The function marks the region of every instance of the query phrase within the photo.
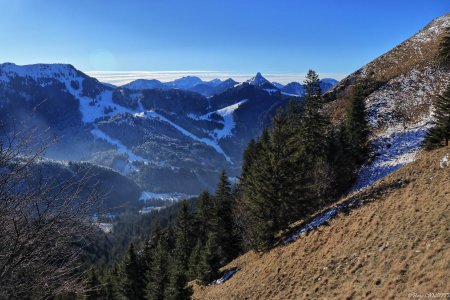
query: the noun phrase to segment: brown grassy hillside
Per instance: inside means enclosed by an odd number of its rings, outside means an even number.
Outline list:
[[[294,242],[286,246],[280,246],[262,255],[251,252],[239,257],[223,269],[238,267],[242,269],[224,284],[205,287],[194,285],[194,299],[383,299],[408,298],[409,293],[424,294],[428,292],[450,292],[450,166],[440,167],[438,162],[450,151],[450,147],[435,151],[420,153],[419,159],[395,172],[364,191],[350,196],[363,199],[365,204],[330,221],[328,225],[302,236]]]

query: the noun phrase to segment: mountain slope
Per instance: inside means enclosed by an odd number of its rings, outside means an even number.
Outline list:
[[[442,92],[450,81],[450,70],[439,61],[439,44],[445,32],[446,28],[450,26],[450,13],[434,20],[416,34],[389,51],[342,80],[324,95],[329,104],[329,108],[335,122],[341,122],[353,90],[356,85],[360,85],[365,89],[367,96],[365,100],[368,117],[372,130],[373,157],[362,169],[354,190],[364,187],[383,177],[403,165],[414,160],[416,151],[420,146],[427,130],[431,125],[433,109],[433,99]]]
[[[450,222],[450,167],[448,163],[449,147],[435,151],[422,153],[417,161],[406,166],[385,178],[366,190],[352,195],[342,201],[354,200],[362,201],[363,205],[339,215],[314,231],[300,237],[295,241],[285,246],[280,246],[267,253],[259,255],[251,251],[231,262],[223,269],[239,268],[232,278],[222,284],[205,287],[194,284],[194,299],[382,299],[407,298],[409,293],[425,294],[429,292],[447,292],[450,288],[448,277],[450,255],[450,234],[448,226]]]

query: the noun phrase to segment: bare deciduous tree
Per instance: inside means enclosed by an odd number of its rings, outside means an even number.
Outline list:
[[[86,174],[81,179],[71,178],[54,178],[44,175],[39,166],[48,141],[44,139],[39,142],[38,132],[27,130],[23,131],[15,130],[12,134],[5,131],[0,134],[0,298],[48,298],[55,295],[71,292],[80,292],[82,288],[81,279],[83,271],[80,258],[89,242],[89,236],[93,231],[89,214],[98,197],[94,187],[87,197],[80,194],[89,178]]]

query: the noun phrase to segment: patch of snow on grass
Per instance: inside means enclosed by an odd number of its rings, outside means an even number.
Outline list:
[[[439,163],[440,167],[441,168],[448,167],[450,165],[449,154],[447,153],[440,161]]]
[[[450,27],[450,16],[448,15],[444,15],[434,20],[430,25],[426,27],[413,37],[412,40],[413,42],[424,43],[431,41],[433,38],[443,33],[446,28]]]
[[[223,283],[228,280],[238,271],[239,271],[239,268],[232,268],[224,273],[219,279],[215,280],[214,281],[209,284],[211,285],[218,285]]]
[[[374,139],[372,142],[374,153],[374,159],[362,167],[359,172],[358,178],[351,191],[356,191],[364,188],[370,185],[398,169],[402,166],[415,160],[417,151],[422,144],[423,140],[428,128],[425,126],[401,132],[394,132],[386,136],[380,136]]]
[[[340,211],[355,207],[358,203],[358,200],[353,199],[340,204],[325,211],[316,216],[304,225],[300,227],[295,231],[293,235],[283,241],[285,245],[290,243],[294,241],[303,234],[313,230],[324,224],[337,215]]]

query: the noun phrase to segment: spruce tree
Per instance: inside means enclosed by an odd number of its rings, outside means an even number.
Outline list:
[[[219,272],[220,264],[220,259],[218,251],[219,247],[219,241],[216,233],[211,231],[208,235],[205,247],[201,254],[199,265],[200,278],[203,282],[208,284],[213,280],[217,278]]]
[[[161,234],[155,248],[152,261],[152,265],[150,269],[146,275],[147,280],[147,284],[145,288],[145,299],[152,300],[159,300],[164,299],[165,291],[166,286],[168,278],[168,253],[169,249],[168,245],[167,236]]]
[[[192,251],[189,259],[188,268],[188,277],[191,279],[201,279],[200,262],[202,254],[202,250],[204,249],[202,244],[201,239],[197,239],[196,243]]]
[[[295,144],[296,153],[295,157],[296,167],[299,175],[296,179],[296,194],[301,196],[299,205],[305,211],[318,207],[327,195],[330,182],[329,155],[330,138],[328,132],[329,122],[328,117],[325,113],[323,99],[321,94],[320,81],[318,75],[310,69],[304,82],[305,91],[304,102],[304,111],[301,118],[301,123],[299,129],[296,133]]]
[[[217,227],[217,218],[214,205],[213,199],[209,192],[205,191],[199,195],[196,205],[195,219],[194,224],[196,231],[197,238],[201,240],[202,244],[206,243],[207,236],[209,232],[217,230],[216,225]]]
[[[170,271],[169,282],[165,292],[166,299],[190,299],[191,291],[186,286],[187,282],[188,266],[191,249],[192,230],[191,227],[191,216],[189,212],[187,203],[184,201],[177,217],[177,221],[175,233],[175,247],[171,262]]]
[[[240,178],[241,184],[245,184],[245,180],[248,178],[250,171],[252,163],[257,155],[257,142],[253,139],[251,139],[248,143],[245,150],[243,154],[243,159],[241,176]]]
[[[443,94],[438,96],[435,102],[434,123],[434,127],[429,130],[425,138],[424,144],[427,149],[431,149],[439,147],[443,145],[448,145],[450,137],[450,84],[449,84]]]
[[[218,237],[221,247],[222,252],[221,255],[221,264],[223,265],[229,261],[237,255],[238,245],[237,239],[235,235],[233,220],[233,198],[231,186],[225,171],[222,171],[220,177],[219,183],[217,187],[215,195],[216,211],[218,223],[217,229],[218,233]]]
[[[251,246],[257,250],[266,250],[271,245],[274,235],[278,228],[278,211],[279,205],[276,195],[276,191],[277,179],[273,177],[273,165],[271,162],[271,143],[269,130],[264,130],[258,141],[258,155],[252,165],[248,179],[245,184],[244,196],[242,200],[248,215],[245,231],[250,241]]]
[[[348,150],[347,155],[350,155],[354,161],[354,165],[359,165],[366,160],[369,148],[368,144],[369,134],[370,132],[365,110],[365,105],[364,101],[365,97],[362,86],[356,86],[354,89],[349,108],[346,115],[345,124],[345,132],[346,142],[348,146]]]
[[[151,268],[153,259],[153,252],[152,243],[150,239],[149,241],[145,242],[144,247],[142,253],[141,262],[141,266],[142,272],[144,275],[144,284],[145,286],[148,284],[146,275],[144,274],[147,274]]]
[[[131,243],[127,253],[123,261],[120,269],[119,274],[121,282],[120,283],[121,291],[122,295],[128,299],[143,299],[144,295],[144,279],[145,281],[144,275],[142,271],[140,262],[138,257],[134,249],[134,245]]]
[[[302,118],[302,123],[299,133],[299,148],[303,153],[306,163],[312,166],[314,160],[326,157],[328,143],[326,134],[329,122],[323,111],[323,99],[321,93],[320,80],[317,74],[313,71],[309,69],[304,84],[305,89],[304,106],[304,112]]]

